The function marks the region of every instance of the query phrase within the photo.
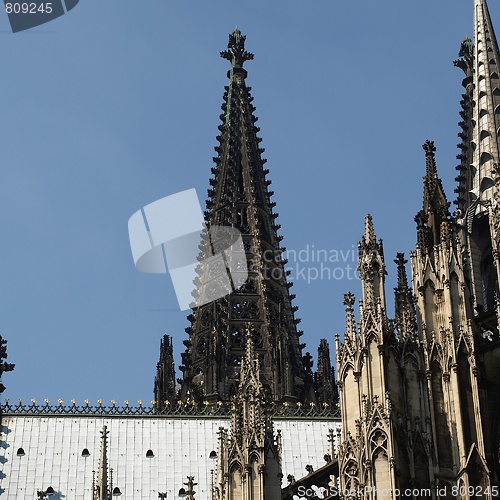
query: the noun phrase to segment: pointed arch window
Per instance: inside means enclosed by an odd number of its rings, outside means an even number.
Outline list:
[[[345,489],[349,491],[355,491],[358,489],[359,481],[359,469],[358,465],[355,461],[351,459],[346,465],[343,472],[344,478]]]

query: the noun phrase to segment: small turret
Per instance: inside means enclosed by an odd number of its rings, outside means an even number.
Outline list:
[[[154,399],[156,403],[156,408],[160,411],[166,401],[171,401],[176,399],[175,379],[175,367],[174,363],[172,338],[168,335],[164,335],[160,343],[160,358],[157,364],[157,373],[155,378],[154,391]]]
[[[358,245],[359,253],[359,261],[358,268],[360,272],[360,278],[362,282],[364,310],[385,310],[386,308],[384,284],[386,272],[385,267],[382,240],[377,241],[373,225],[372,216],[368,214],[365,218],[365,231],[361,241]]]
[[[439,244],[443,241],[449,241],[451,229],[450,222],[449,204],[445,195],[441,180],[438,175],[435,158],[435,153],[436,149],[433,141],[427,140],[423,146],[425,152],[426,162],[426,174],[423,180],[424,187],[423,208],[415,218],[417,225],[417,244],[422,256],[423,257],[433,250],[434,246]]]
[[[398,286],[394,289],[395,293],[395,320],[396,328],[400,337],[408,336],[413,337],[416,333],[416,313],[413,295],[408,283],[407,275],[405,266],[408,262],[404,257],[404,253],[398,253],[395,262],[397,264],[398,274]]]
[[[318,367],[315,376],[315,387],[318,399],[317,404],[325,404],[332,407],[336,406],[338,402],[338,390],[335,381],[335,370],[331,364],[330,355],[330,351],[328,343],[326,339],[321,339],[318,351]]]

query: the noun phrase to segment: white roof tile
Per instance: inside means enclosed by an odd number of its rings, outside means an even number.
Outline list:
[[[34,500],[37,491],[52,486],[59,496],[52,496],[52,500],[91,500],[92,471],[98,469],[101,431],[105,424],[109,429],[108,450],[108,462],[113,471],[113,482],[122,492],[121,499],[158,499],[158,491],[166,491],[169,498],[174,498],[188,475],[195,475],[197,500],[209,500],[210,471],[216,464],[208,458],[210,451],[217,449],[217,432],[220,426],[229,428],[229,419],[103,416],[71,416],[65,417],[2,416],[2,433],[0,439],[0,462],[2,469],[0,476],[0,492],[6,500]],[[328,452],[328,430],[340,427],[339,421],[317,420],[302,421],[295,419],[282,420],[276,419],[274,423],[275,430],[280,429],[282,434],[284,487],[288,473],[298,478],[306,474],[305,465],[310,464],[316,469],[324,464],[323,456]],[[21,446],[27,455],[21,457],[16,454]],[[83,448],[88,448],[90,456],[82,457]],[[146,453],[151,448],[154,458],[146,458]]]

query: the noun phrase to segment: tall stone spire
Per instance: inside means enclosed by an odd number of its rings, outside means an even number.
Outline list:
[[[500,236],[500,172],[498,168],[500,145],[499,139],[500,121],[500,53],[487,5],[485,0],[474,0],[474,40],[465,40],[462,44],[458,60],[454,63],[464,70],[466,76],[463,82],[465,92],[463,96],[460,126],[462,130],[459,135],[463,140],[459,146],[462,151],[457,157],[462,161],[457,168],[460,173],[458,177],[457,221],[461,230],[460,234],[465,252],[468,279],[474,312],[489,324],[484,326],[488,329],[496,328],[497,319],[495,315],[495,295],[498,291],[498,276],[500,272],[499,248]],[[492,316],[493,322],[483,314]]]
[[[294,316],[296,309],[291,303],[294,296],[289,293],[291,283],[287,283],[280,245],[281,237],[276,233],[280,227],[275,221],[277,214],[274,210],[275,203],[271,201],[272,192],[268,188],[271,182],[265,178],[268,172],[260,143],[250,88],[246,84],[247,71],[242,66],[254,57],[245,48],[245,38],[238,29],[229,36],[228,50],[222,51],[220,56],[232,62],[228,73],[229,81],[224,98],[217,152],[205,215],[208,227],[230,227],[241,232],[248,269],[248,280],[232,294],[196,308],[188,318],[192,324],[186,330],[189,335],[182,358],[183,383],[180,397],[188,399],[215,401],[219,400],[228,401],[237,390],[241,359],[244,353],[244,324],[250,324],[253,330],[255,350],[261,361],[261,381],[268,386],[273,400],[305,401],[312,390],[302,358],[300,336],[296,326],[299,321]]]
[[[439,272],[444,278],[449,276],[451,299],[444,301],[453,330],[448,349],[452,354],[452,367],[459,367],[450,371],[444,364],[443,373],[451,372],[451,382],[460,392],[460,410],[449,405],[454,416],[447,440],[456,443],[453,460],[459,465],[458,471],[467,470],[469,484],[498,484],[500,473],[499,461],[500,433],[495,415],[498,410],[499,393],[497,383],[500,367],[499,300],[500,252],[500,156],[500,53],[486,0],[474,0],[474,40],[465,40],[462,44],[458,60],[454,63],[465,71],[460,128],[461,148],[458,182],[457,216],[455,220],[460,246],[454,250],[455,262],[449,258],[453,254],[443,255],[442,262],[447,261],[450,272],[444,273],[441,266]],[[425,330],[445,331],[440,324],[430,325],[432,312],[428,297],[424,297],[426,309],[423,300],[417,310],[422,309],[427,316]],[[437,332],[436,341],[446,347],[446,340]],[[439,400],[439,391],[433,391],[434,402]],[[448,393],[445,378],[441,392]],[[441,441],[437,447],[440,454],[443,447]],[[420,284],[426,274],[420,273]],[[436,412],[437,424],[440,413]]]
[[[500,127],[500,120],[498,107],[500,103],[500,54],[487,5],[485,0],[475,0],[475,27],[475,47],[474,86],[476,90],[474,111],[475,131],[472,142],[476,146],[474,151],[473,162],[476,172],[472,179],[471,191],[472,197],[477,196],[479,200],[488,200],[492,198],[493,176],[493,164],[499,162],[499,148],[498,131]]]
[[[493,199],[494,177],[495,179],[494,164],[499,162],[499,143],[500,113],[498,108],[500,104],[500,55],[486,0],[474,0],[474,43],[467,38],[463,43],[459,54],[461,58],[454,63],[463,69],[466,75],[463,84],[466,90],[462,102],[463,109],[461,113],[463,120],[461,124],[463,131],[459,134],[463,141],[460,146],[462,153],[458,156],[464,168],[457,167],[461,172],[459,176],[459,208],[467,211],[470,218],[486,212],[486,201]]]

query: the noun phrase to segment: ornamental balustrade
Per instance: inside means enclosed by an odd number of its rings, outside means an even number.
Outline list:
[[[33,398],[28,404],[21,400],[15,403],[7,399],[0,406],[0,413],[4,415],[46,415],[55,416],[59,415],[124,416],[177,417],[214,417],[229,418],[231,414],[232,404],[221,402],[212,403],[208,402],[198,403],[191,401],[166,401],[160,404],[152,400],[150,406],[145,406],[143,401],[139,400],[136,406],[132,406],[128,400],[123,405],[119,405],[115,400],[111,401],[110,405],[106,405],[103,400],[98,400],[96,405],[91,404],[90,400],[85,400],[81,405],[75,400],[71,400],[70,404],[64,404],[63,400],[59,399],[56,404],[52,404],[47,398],[42,403]],[[271,404],[267,406],[267,410],[272,418],[340,419],[340,407],[331,407],[327,404],[317,405],[313,403],[306,405],[299,403],[286,403]]]

